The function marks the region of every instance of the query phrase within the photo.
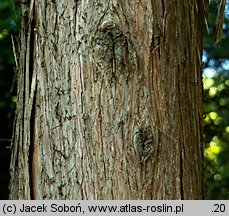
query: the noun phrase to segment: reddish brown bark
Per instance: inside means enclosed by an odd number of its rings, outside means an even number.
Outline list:
[[[13,146],[12,150],[10,199],[201,199],[203,186],[202,171],[202,106],[201,55],[202,27],[204,8],[202,1],[192,0],[184,2],[180,0],[161,1],[99,1],[59,1],[33,0],[28,11],[23,5],[23,15],[21,33],[20,62],[18,82],[18,98]]]

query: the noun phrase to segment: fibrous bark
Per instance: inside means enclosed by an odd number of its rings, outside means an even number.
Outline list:
[[[18,81],[18,99],[15,124],[14,139],[12,147],[11,178],[10,190],[12,199],[202,199],[202,111],[201,54],[202,22],[204,8],[201,1],[193,0],[186,1],[176,0],[169,1],[159,0],[151,1],[145,0],[139,1],[125,0],[61,1],[35,0],[28,5],[22,5],[23,13],[21,30],[20,63]]]

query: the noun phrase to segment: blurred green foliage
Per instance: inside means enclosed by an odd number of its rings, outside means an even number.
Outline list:
[[[18,10],[16,11],[13,4],[13,0],[0,0],[0,111],[1,115],[0,120],[0,168],[1,172],[0,183],[0,199],[7,199],[8,197],[9,168],[10,160],[10,149],[9,149],[12,132],[13,123],[16,98],[16,93],[15,89],[11,94],[10,90],[14,76],[14,71],[15,66],[14,61],[14,56],[12,50],[12,42],[11,35],[15,41],[18,34]]]
[[[205,195],[205,199],[229,199],[229,58],[229,5],[229,1],[227,1],[227,6],[224,24],[223,37],[221,43],[217,46],[214,41],[214,35],[218,0],[211,0],[210,4],[208,21],[209,29],[209,34],[206,33],[203,40],[204,50],[203,55],[205,76],[203,80],[204,84],[204,109],[205,117],[204,124],[205,146],[204,154],[205,158],[205,182],[206,188]],[[1,172],[0,185],[0,199],[8,199],[8,192],[10,153],[9,147],[10,145],[9,139],[11,139],[16,98],[16,92],[10,93],[10,89],[13,81],[15,68],[11,37],[12,35],[16,42],[18,33],[19,11],[17,5],[13,5],[14,0],[0,0],[0,111],[1,115],[0,122],[0,168]]]
[[[205,146],[204,154],[205,158],[205,182],[206,188],[205,195],[205,199],[229,199],[229,10],[229,1],[227,1],[227,5],[225,13],[225,18],[223,28],[223,34],[221,44],[216,45],[214,41],[214,35],[218,1],[214,0],[210,0],[210,4],[208,21],[209,29],[209,34],[205,34],[203,42],[204,48],[204,54],[203,58],[205,75],[203,80],[204,86],[204,109],[205,117],[204,124]]]
[[[15,66],[14,62],[14,58],[12,46],[12,37],[15,40],[18,33],[17,17],[17,13],[13,4],[13,0],[0,0],[0,112],[5,114],[0,118],[4,123],[0,123],[0,138],[2,139],[11,138],[12,132],[11,133],[12,125],[12,121],[14,113],[15,105],[15,97],[12,97],[16,94],[15,90],[11,95],[10,90],[14,76]]]

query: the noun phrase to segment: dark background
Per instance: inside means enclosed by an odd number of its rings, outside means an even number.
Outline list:
[[[204,155],[205,160],[204,164],[205,174],[205,199],[229,199],[229,1],[227,1],[223,30],[223,37],[221,42],[217,46],[214,41],[214,35],[217,11],[218,0],[211,0],[208,19],[208,31],[206,26],[203,42],[203,72],[204,93],[203,97],[204,101],[204,111],[205,115],[204,126],[204,140],[205,144]],[[17,44],[20,39],[18,35],[20,19],[19,4],[14,4],[14,0],[0,0],[0,115],[0,199],[8,199],[9,194],[8,187],[9,181],[10,153],[10,148],[13,126],[16,103],[16,85],[13,85],[15,73],[15,58],[13,53],[12,38],[13,38],[17,55],[18,51]]]

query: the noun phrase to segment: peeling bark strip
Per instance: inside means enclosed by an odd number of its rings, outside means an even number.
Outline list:
[[[12,152],[10,192],[10,199],[202,199],[202,116],[201,49],[203,15],[206,10],[203,1],[191,0],[187,2],[179,0],[168,1],[162,0],[150,1],[146,0],[138,1],[127,0],[59,1],[35,0],[22,6],[23,12],[22,20],[18,88],[18,98]]]

